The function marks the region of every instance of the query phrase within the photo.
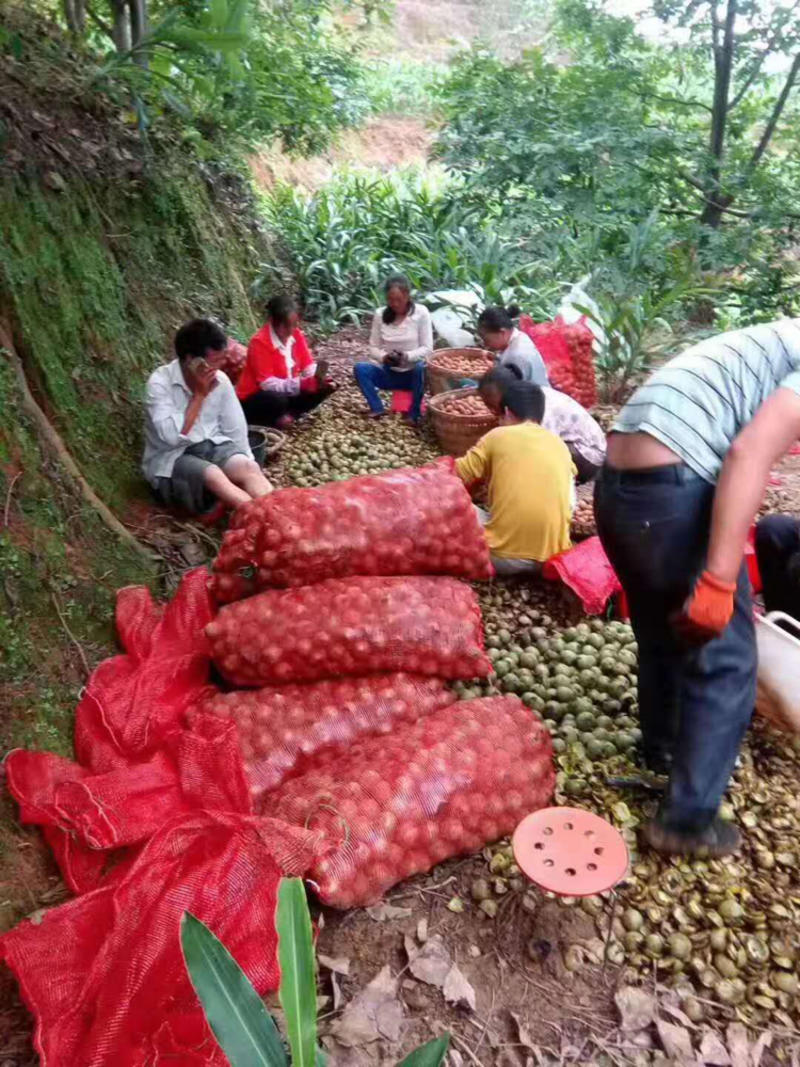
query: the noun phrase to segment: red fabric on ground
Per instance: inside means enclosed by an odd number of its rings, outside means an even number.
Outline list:
[[[143,1067],[158,1063],[227,1067],[227,1061],[211,1035],[184,966],[179,939],[180,918],[186,909],[208,924],[233,954],[261,995],[278,987],[274,921],[277,887],[281,874],[302,875],[319,845],[312,833],[267,819],[227,813],[202,812],[166,823],[153,837],[121,879],[49,911],[38,925],[25,921],[0,939],[0,954],[18,977],[26,1001],[37,1018],[35,1042],[43,1067]]]
[[[164,607],[155,604],[146,588],[121,589],[117,599],[116,626],[126,654],[104,661],[93,673],[76,713],[75,746],[77,762],[98,774],[146,757],[158,749],[164,737],[180,723],[186,710],[193,705],[207,683],[210,663],[203,629],[213,616],[206,569],[200,567],[184,576],[172,600]]]
[[[177,770],[178,738],[174,736],[167,753],[148,763],[165,744],[169,734],[181,736],[184,714],[203,694],[211,691],[208,681],[210,662],[203,629],[213,615],[205,569],[196,569],[183,577],[173,599],[165,606],[155,603],[146,587],[129,587],[117,595],[116,625],[125,653],[102,662],[91,676],[76,712],[75,739],[77,763],[50,754],[15,750],[6,759],[8,787],[20,805],[22,820],[42,825],[68,886],[75,892],[84,892],[100,884],[109,857],[99,852],[144,840],[167,818],[201,805],[184,799],[184,786],[198,776],[198,768]],[[217,732],[214,743],[208,735],[203,776],[203,789],[219,788],[212,783],[232,781],[231,760],[239,759],[235,736],[224,747]],[[248,811],[247,793],[239,760],[240,803],[222,805],[233,810]]]
[[[236,727],[213,716],[197,716],[191,733],[179,728],[163,741],[164,748],[145,762],[128,764],[100,775],[93,775],[78,765],[55,755],[19,750],[10,754],[7,761],[8,789],[19,800],[22,821],[66,831],[76,846],[84,845],[94,850],[111,850],[148,840],[167,820],[202,808],[248,813],[250,809],[249,791],[240,755]]]
[[[606,555],[599,538],[594,536],[551,558],[544,565],[543,572],[544,578],[563,581],[581,600],[587,614],[599,614],[604,611],[609,599],[621,589],[621,585]]]

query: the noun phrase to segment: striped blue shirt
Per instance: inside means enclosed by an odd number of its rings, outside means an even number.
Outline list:
[[[613,432],[649,434],[676,453],[696,474],[715,484],[727,452],[733,441],[767,398],[779,387],[785,387],[800,395],[800,319],[786,319],[722,334],[702,341],[661,367],[637,390],[621,411],[613,427]]]

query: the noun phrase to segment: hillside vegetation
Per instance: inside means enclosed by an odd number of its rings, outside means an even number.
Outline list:
[[[24,409],[18,371],[87,482],[111,510],[136,530],[136,509],[148,501],[139,473],[143,383],[150,370],[168,355],[173,330],[190,315],[213,314],[246,339],[258,318],[247,294],[257,262],[270,251],[242,181],[172,148],[166,133],[145,143],[118,108],[101,99],[86,108],[76,66],[54,64],[54,38],[27,23],[17,28],[19,59],[10,50],[0,58],[0,94],[4,139],[0,223],[0,387],[4,415],[0,429],[0,595],[5,601],[0,617],[0,749],[25,743],[70,752],[73,703],[89,665],[108,652],[113,592],[122,585],[143,580],[158,588],[168,571],[108,531]]]

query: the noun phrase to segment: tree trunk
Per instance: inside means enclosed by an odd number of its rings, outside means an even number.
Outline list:
[[[126,52],[130,50],[131,44],[131,30],[129,12],[127,0],[111,0],[112,16],[113,16],[112,37],[118,52]]]
[[[729,97],[734,55],[734,34],[737,0],[729,0],[722,39],[719,38],[716,13],[716,4],[712,4],[712,18],[715,24],[714,43],[714,89],[711,126],[709,137],[710,164],[708,168],[704,191],[706,201],[700,221],[713,228],[719,227],[723,212],[721,189],[722,167],[725,137],[729,108]]]
[[[800,74],[800,52],[795,57],[781,92],[774,106],[773,111],[750,161],[750,170],[754,169],[759,163],[771,140],[791,92]]]
[[[147,9],[147,0],[129,0],[131,33],[132,47],[136,49],[141,44],[147,33],[148,26]],[[148,56],[144,50],[139,50],[136,54],[136,62],[141,66],[146,69],[148,65]]]
[[[85,0],[63,0],[63,9],[68,28],[72,34],[83,35],[86,24],[86,19]]]

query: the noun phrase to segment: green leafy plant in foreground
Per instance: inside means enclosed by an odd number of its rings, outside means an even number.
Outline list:
[[[219,939],[199,920],[189,912],[184,913],[181,925],[181,944],[186,967],[210,1027],[232,1067],[305,1067],[323,1067],[327,1057],[317,1045],[316,996],[316,972],[310,916],[302,879],[282,879],[279,887],[276,926],[279,942],[278,952],[281,971],[280,998],[286,1021],[290,1058],[287,1053],[274,1021],[244,972]],[[410,1053],[397,1067],[441,1067],[449,1045],[449,1035],[445,1034]]]

